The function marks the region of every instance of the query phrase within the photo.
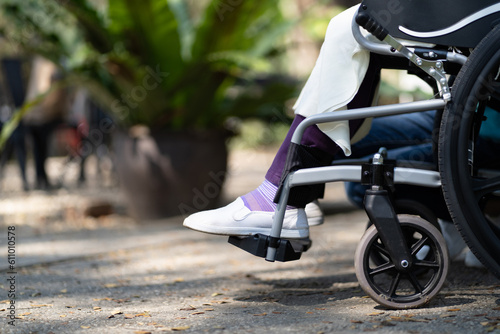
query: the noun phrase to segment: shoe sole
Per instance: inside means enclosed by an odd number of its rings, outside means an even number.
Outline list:
[[[193,224],[188,221],[184,221],[184,226],[191,229],[196,231],[210,234],[230,236],[237,236],[242,237],[249,236],[257,234],[270,235],[272,229],[268,228],[251,228],[233,227],[235,228],[227,227],[223,227],[211,226],[209,230],[205,228],[201,228]],[[300,239],[309,237],[309,233],[308,229],[293,229],[295,230],[282,229],[280,237],[286,239]]]
[[[324,218],[322,217],[317,217],[311,218],[307,217],[309,226],[315,226],[322,225],[324,222]]]

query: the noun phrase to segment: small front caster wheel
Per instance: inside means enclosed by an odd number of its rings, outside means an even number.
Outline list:
[[[357,278],[363,290],[374,300],[381,305],[393,309],[417,308],[429,302],[440,290],[446,278],[449,266],[449,258],[445,242],[441,234],[432,224],[417,216],[405,215],[397,215],[412,257],[412,266],[403,271],[398,271],[390,258],[389,254],[379,237],[377,229],[373,226],[366,230],[358,245],[355,255],[355,269]],[[376,263],[372,261],[375,252],[376,258],[384,260]]]

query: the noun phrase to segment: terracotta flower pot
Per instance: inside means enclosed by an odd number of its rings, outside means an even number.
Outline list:
[[[227,154],[226,141],[229,135],[222,131],[158,133],[149,134],[148,131],[130,131],[129,133],[117,132],[114,139],[115,164],[120,181],[128,202],[129,213],[138,220],[150,220],[179,215],[185,216],[194,212],[213,208],[217,203],[226,174],[227,162]]]

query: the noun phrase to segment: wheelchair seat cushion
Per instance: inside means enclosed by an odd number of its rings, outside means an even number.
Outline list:
[[[366,13],[384,27],[394,37],[413,41],[431,43],[439,45],[472,48],[476,46],[479,42],[496,24],[500,23],[500,3],[495,0],[472,1],[468,0],[443,0],[439,1],[431,0],[363,0],[360,10]]]

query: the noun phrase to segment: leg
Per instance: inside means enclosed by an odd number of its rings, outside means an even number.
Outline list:
[[[298,158],[287,164],[287,154],[290,148],[290,142],[294,131],[304,117],[297,114],[287,135],[266,175],[264,182],[255,190],[239,198],[234,202],[223,208],[198,213],[190,216],[184,222],[184,226],[203,232],[218,234],[243,236],[260,233],[269,234],[276,205],[274,201],[282,175],[301,168],[326,166],[330,164],[335,154],[341,151],[340,147],[327,135],[316,126],[311,126],[306,130],[301,145],[313,158]],[[283,226],[282,237],[287,238],[303,238],[308,236],[308,227],[307,218],[303,210],[296,207],[303,207],[309,202],[321,196],[322,188],[309,191],[307,186],[297,188],[290,207],[288,207]],[[378,78],[378,63],[374,61],[370,64],[373,70],[369,70],[358,93],[348,106],[355,108],[368,105],[371,103]],[[349,121],[349,133],[354,134],[364,120]],[[303,195],[305,189],[306,196]]]
[[[28,191],[29,187],[26,175],[26,155],[25,134],[24,125],[21,123],[16,129],[13,134],[12,137],[15,152],[18,164],[20,169],[20,173],[23,184],[23,190]]]
[[[327,165],[331,163],[333,156],[341,150],[348,153],[350,149],[350,135],[358,129],[362,121],[332,123],[322,127],[314,126],[308,128],[300,145],[290,145],[291,136],[295,128],[305,117],[315,114],[353,107],[366,106],[371,103],[378,75],[378,67],[374,57],[370,63],[370,54],[359,46],[352,35],[351,26],[352,19],[357,7],[353,7],[336,17],[331,21],[317,62],[297,102],[295,109],[297,115],[287,137],[280,148],[262,184],[255,190],[239,198],[224,208],[197,213],[186,218],[184,222],[184,226],[200,231],[210,233],[242,236],[260,233],[269,234],[272,224],[275,206],[274,200],[283,175],[301,168]],[[304,205],[322,195],[322,187],[299,187],[291,194],[283,224],[282,238],[302,238],[309,236],[307,219],[303,209]],[[296,147],[291,146],[300,146],[297,150],[298,154],[293,154]]]

